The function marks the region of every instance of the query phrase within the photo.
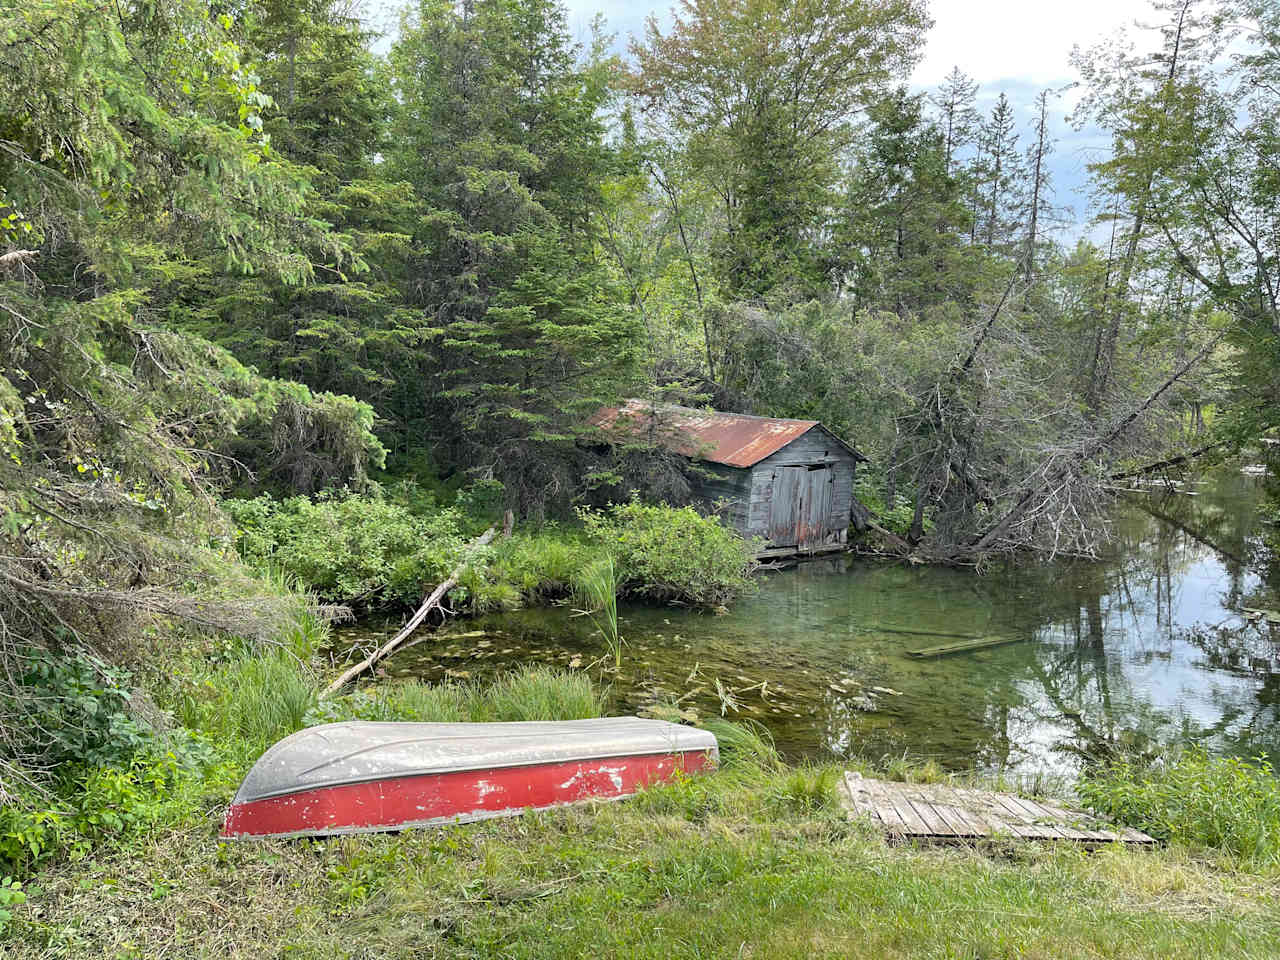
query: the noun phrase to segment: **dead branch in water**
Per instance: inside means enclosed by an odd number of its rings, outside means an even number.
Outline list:
[[[489,543],[496,533],[496,528],[490,527],[484,534],[466,547],[462,558],[449,577],[435,588],[426,598],[406,625],[389,641],[364,660],[347,670],[335,680],[320,694],[321,699],[330,696],[400,647],[419,627],[431,611],[439,606],[448,592],[456,586],[473,552]]]

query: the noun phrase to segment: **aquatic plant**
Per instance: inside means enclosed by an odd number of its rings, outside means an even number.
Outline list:
[[[583,568],[577,579],[578,594],[587,606],[580,612],[588,616],[605,642],[616,669],[620,669],[623,640],[619,632],[617,597],[621,581],[618,568],[612,555],[606,555],[593,561]]]

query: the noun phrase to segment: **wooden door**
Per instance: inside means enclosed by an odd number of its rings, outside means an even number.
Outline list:
[[[777,467],[774,472],[769,516],[768,537],[771,543],[779,547],[798,544],[798,523],[800,502],[808,470],[804,467]]]
[[[807,469],[804,476],[803,489],[799,502],[797,545],[803,549],[812,549],[821,545],[825,538],[828,518],[831,508],[835,472],[829,467]]]
[[[833,495],[834,471],[828,467],[789,466],[776,468],[774,476],[769,518],[769,540],[776,546],[796,545],[801,549],[812,549],[822,544],[825,536]]]

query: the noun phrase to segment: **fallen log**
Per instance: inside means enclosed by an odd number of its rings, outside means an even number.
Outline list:
[[[988,649],[992,647],[1008,644],[1018,641],[1021,637],[1007,636],[991,636],[968,641],[941,645],[933,647],[906,651],[907,656],[916,659],[923,659]]]
[[[1217,441],[1180,455],[1151,463],[1130,471],[1111,474],[1109,480],[1117,481],[1140,477],[1166,469],[1183,465],[1225,444],[1221,441]]]
[[[969,641],[983,639],[983,635],[966,633],[945,632],[877,626],[858,625],[858,628],[866,631],[913,636],[927,636]]]
[[[389,641],[364,660],[347,670],[327,687],[320,695],[321,699],[331,695],[397,649],[424,621],[432,609],[438,607],[451,589],[456,586],[472,554],[475,550],[488,544],[494,537],[496,530],[493,526],[464,549],[463,557],[447,579],[437,586],[426,598],[405,626]]]

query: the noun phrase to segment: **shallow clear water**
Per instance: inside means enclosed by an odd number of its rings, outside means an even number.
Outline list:
[[[516,662],[546,662],[587,669],[609,685],[618,712],[636,712],[659,700],[677,698],[700,713],[753,718],[767,725],[787,756],[931,756],[950,769],[1069,773],[1109,743],[1143,751],[1170,741],[1195,740],[1226,753],[1280,752],[1280,645],[1272,642],[1267,626],[1246,626],[1236,613],[1241,606],[1279,608],[1280,568],[1267,539],[1275,530],[1258,520],[1259,480],[1225,470],[1192,488],[1198,495],[1136,496],[1116,509],[1114,556],[1102,562],[1022,563],[988,573],[853,560],[819,561],[762,576],[759,592],[721,616],[675,608],[623,607],[624,663],[617,674],[598,663],[606,651],[589,621],[563,606],[465,620],[392,658],[384,667],[389,677],[478,677]],[[933,659],[910,659],[905,651],[949,642],[925,632],[1014,638],[1003,646]],[[386,632],[364,626],[341,631],[341,640],[366,644]]]

